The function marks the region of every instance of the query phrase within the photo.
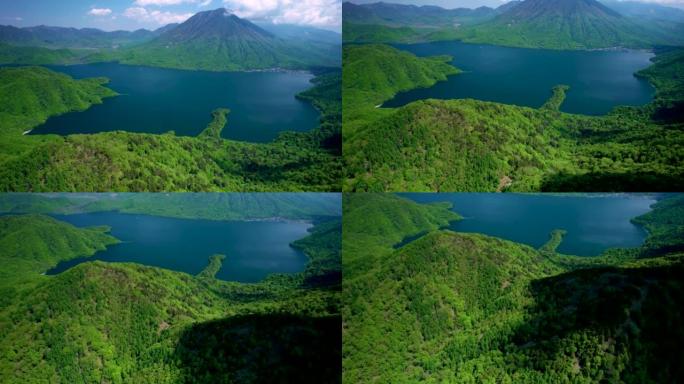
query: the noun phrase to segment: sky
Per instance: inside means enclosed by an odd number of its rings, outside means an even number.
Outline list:
[[[405,4],[422,5],[435,5],[449,9],[462,7],[467,8],[475,8],[482,6],[496,7],[510,1],[508,0],[349,0],[355,4],[374,3],[380,1],[391,3]],[[655,3],[684,9],[684,0],[642,0],[639,2]]]
[[[133,30],[141,28],[155,29],[169,23],[182,22],[197,12],[224,7],[239,16],[255,21],[271,22],[281,24],[294,24],[310,26],[337,31],[341,30],[341,8],[342,0],[58,0],[0,0],[0,25],[29,26],[44,25],[83,28],[88,27],[110,30]]]

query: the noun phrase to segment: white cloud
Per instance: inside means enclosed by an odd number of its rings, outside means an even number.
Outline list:
[[[179,23],[184,21],[191,17],[194,13],[182,13],[164,12],[157,10],[150,11],[141,7],[130,7],[125,10],[123,14],[126,17],[141,22],[149,22],[163,25],[171,23]]]
[[[341,24],[341,0],[224,0],[224,4],[234,13],[240,17],[252,19],[263,19],[271,21],[278,24],[291,24],[310,25],[324,27],[339,27]]]
[[[88,13],[89,15],[98,16],[106,16],[112,13],[112,10],[108,8],[92,8]]]
[[[162,6],[177,5],[185,3],[196,4],[200,6],[206,6],[210,4],[213,0],[135,0],[134,4],[142,7],[149,6]]]

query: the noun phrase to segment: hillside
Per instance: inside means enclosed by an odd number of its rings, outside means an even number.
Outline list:
[[[0,260],[4,267],[0,273],[4,285],[10,285],[10,282],[20,283],[18,276],[29,274],[37,275],[56,265],[61,261],[67,260],[78,257],[91,255],[109,245],[117,243],[119,240],[109,235],[109,229],[105,227],[87,228],[78,228],[42,215],[28,215],[16,216],[0,216]]]
[[[38,63],[44,65],[72,64],[80,62],[85,54],[67,49],[52,49],[40,47],[20,46],[14,46],[0,42],[0,64],[19,64],[30,65]]]
[[[10,133],[16,134],[43,122],[50,116],[68,112],[85,110],[94,104],[101,104],[104,98],[118,95],[114,91],[103,86],[109,81],[104,78],[95,78],[76,80],[66,75],[54,72],[42,67],[8,67],[0,69],[0,82],[4,90],[0,94],[0,102],[3,106],[0,110],[0,126],[3,134]]]
[[[299,247],[317,263],[301,274],[273,276],[259,283],[247,284],[221,281],[202,274],[197,276],[131,263],[87,262],[54,276],[41,276],[39,271],[21,267],[37,248],[47,261],[92,254],[88,240],[94,235],[110,238],[99,229],[77,229],[56,220],[36,215],[1,218],[0,253],[4,255],[15,249],[20,250],[2,261],[4,267],[15,272],[12,280],[1,279],[0,288],[0,380],[4,383],[21,383],[29,381],[98,382],[212,383],[221,381],[246,382],[275,380],[285,382],[312,382],[311,377],[328,382],[339,382],[340,364],[339,269],[333,275],[334,265],[339,265],[341,228],[337,227],[337,236],[320,237],[318,225]],[[23,240],[18,246],[15,241],[20,234]],[[58,245],[44,247],[40,244]]]
[[[344,83],[343,94],[345,109],[344,145],[345,163],[344,191],[494,191],[498,190],[525,191],[675,191],[681,186],[680,177],[684,173],[680,156],[684,138],[680,132],[681,118],[677,117],[684,97],[679,88],[682,83],[675,74],[681,62],[678,50],[659,53],[651,67],[641,73],[657,87],[656,99],[645,107],[619,108],[609,115],[594,117],[559,112],[567,87],[557,87],[550,91],[550,101],[537,109],[468,99],[450,100],[422,100],[397,108],[374,108],[401,90],[430,85],[457,70],[443,62],[437,67],[433,58],[420,58],[384,45],[345,46],[344,78],[356,80]],[[411,75],[429,73],[432,82]],[[660,148],[657,155],[651,149],[655,147]]]
[[[382,3],[353,6],[348,7],[349,18],[344,21],[343,38],[345,42],[406,43],[430,41],[459,40],[466,42],[532,48],[561,49],[595,49],[620,47],[639,48],[652,48],[656,46],[682,46],[684,42],[681,36],[684,31],[684,23],[677,18],[677,10],[670,12],[657,8],[632,7],[620,1],[607,4],[620,3],[614,9],[595,0],[526,0],[507,3],[495,9],[480,8],[463,12],[432,7],[415,7]]]
[[[628,18],[594,0],[526,0],[509,9],[490,21],[483,23],[464,33],[464,41],[538,48],[569,49],[584,49],[622,46],[627,47],[644,47],[656,44],[664,44],[668,42],[666,34],[658,32],[657,28],[652,28]],[[679,40],[672,36],[671,42]]]
[[[343,88],[342,95],[344,107],[343,123],[345,136],[355,133],[355,120],[381,112],[370,110],[393,96],[398,92],[418,87],[428,87],[441,80],[445,80],[448,75],[456,74],[460,71],[448,64],[450,58],[446,56],[440,56],[420,59],[409,53],[400,51],[385,45],[344,45],[343,50]]]
[[[459,215],[446,209],[450,207],[448,203],[432,205],[420,205],[396,196],[361,193],[343,194],[343,226],[345,230],[345,238],[354,239],[344,244],[343,251],[344,255],[343,260],[345,269],[355,269],[354,264],[365,265],[371,265],[395,246],[405,240],[446,226],[451,222],[461,219]],[[345,276],[345,282],[349,281]]]
[[[334,66],[339,64],[334,57],[326,57],[326,51],[321,52],[314,46],[309,47],[305,44],[279,38],[247,20],[242,19],[222,8],[211,11],[199,12],[181,24],[166,30],[150,41],[112,54],[112,58],[126,64],[133,64],[196,70],[231,71],[281,68],[294,69],[306,69],[312,66]],[[103,57],[96,57],[95,60],[108,60],[108,53],[103,53]]]
[[[0,106],[0,133],[3,139],[0,148],[0,191],[280,191],[318,191],[339,190],[340,176],[339,136],[341,131],[340,96],[341,77],[338,71],[323,71],[315,78],[313,87],[300,96],[310,101],[321,112],[320,127],[305,133],[284,132],[272,143],[256,144],[215,138],[215,132],[221,130],[229,119],[226,110],[219,109],[210,124],[214,136],[183,137],[170,133],[160,135],[131,133],[122,131],[70,136],[42,135],[21,135],[45,120],[49,116],[82,109],[114,93],[102,86],[104,79],[71,80],[66,76],[44,68],[32,67],[0,70],[16,88],[0,87],[0,100],[9,100]],[[43,103],[41,108],[30,107],[39,102]]]
[[[345,273],[343,347],[343,382],[352,383],[372,378],[369,382],[404,382],[429,381],[537,383],[570,381],[584,383],[612,380],[630,383],[679,381],[683,374],[677,362],[684,336],[678,326],[682,313],[678,304],[684,288],[677,277],[682,271],[682,255],[653,254],[650,258],[593,268],[590,264],[566,267],[556,261],[568,256],[549,256],[528,246],[478,234],[432,231],[397,249],[381,245],[381,238],[367,238],[368,247],[383,247],[374,264],[346,263],[363,256],[363,252],[347,251],[347,244],[355,243],[357,234],[365,231],[357,222],[346,222],[343,238]],[[365,201],[363,194],[345,203],[345,216],[368,212],[368,205],[377,204],[385,208],[366,215],[374,222],[381,223],[393,215],[406,213],[405,204],[393,196],[377,194]],[[421,220],[421,209],[407,213],[412,220]],[[670,203],[681,207],[684,201],[680,197]]]
[[[381,2],[365,4],[358,4],[343,2],[343,38],[344,42],[369,43],[379,43],[396,42],[410,43],[425,41],[451,39],[459,34],[461,29],[467,26],[476,25],[485,21],[490,20],[506,8],[506,4],[494,9],[487,7],[480,7],[475,9],[463,8],[445,9],[437,6],[429,5],[419,6]]]

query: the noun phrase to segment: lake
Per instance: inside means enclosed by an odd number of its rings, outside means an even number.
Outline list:
[[[69,215],[51,215],[57,219],[68,222],[79,227],[105,225],[111,226],[111,234],[123,242],[96,253],[92,256],[74,259],[60,263],[45,274],[53,275],[64,271],[82,262],[97,260],[112,262],[132,262],[184,272],[195,275],[207,266],[209,257],[214,254],[223,254],[227,256],[215,278],[229,281],[254,282],[261,280],[271,273],[295,273],[303,271],[308,261],[306,255],[290,246],[291,242],[307,236],[310,224],[299,222],[265,221],[227,221],[195,220],[113,212],[92,213]]]
[[[630,223],[631,219],[650,211],[650,206],[657,201],[651,196],[630,194],[560,195],[472,193],[445,194],[414,193],[400,195],[421,203],[444,201],[452,202],[454,206],[453,210],[463,216],[463,220],[453,222],[449,229],[459,232],[471,232],[482,233],[526,244],[537,248],[548,241],[550,232],[555,229],[565,229],[567,233],[558,249],[559,253],[582,256],[596,256],[608,248],[619,247],[636,247],[642,244],[647,234],[643,227]]]
[[[571,86],[561,110],[566,112],[593,115],[607,114],[613,107],[621,105],[644,105],[652,100],[654,89],[646,80],[635,77],[634,73],[649,66],[652,53],[641,51],[568,51],[516,48],[488,45],[468,44],[460,42],[435,42],[406,45],[394,45],[399,49],[408,51],[420,56],[449,55],[453,57],[452,64],[464,71],[428,88],[414,89],[400,94],[383,104],[384,107],[398,107],[417,100],[430,98],[443,99],[470,98],[538,108],[550,97],[552,86],[564,84]]]
[[[31,134],[57,134],[61,135],[122,130],[133,132],[162,133],[173,130],[179,136],[197,136],[211,120],[211,112],[218,107],[230,108],[228,123],[222,133],[223,138],[253,142],[268,142],[284,131],[307,131],[317,126],[319,114],[309,102],[296,99],[295,95],[311,87],[312,74],[297,72],[222,72],[192,71],[123,65],[115,63],[98,63],[84,65],[62,66],[47,66],[53,70],[64,73],[78,79],[92,77],[106,77],[110,79],[108,86],[121,95],[105,99],[103,104],[93,106],[82,112],[74,112],[49,118],[46,123],[34,129]]]

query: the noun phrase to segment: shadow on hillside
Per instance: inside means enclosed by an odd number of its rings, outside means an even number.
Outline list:
[[[302,287],[311,289],[315,288],[340,290],[342,281],[342,272],[339,270],[334,270],[326,270],[319,273],[308,276],[306,276],[302,284]]]
[[[275,314],[271,315],[252,315],[240,316],[193,325],[182,333],[175,351],[175,356],[184,374],[184,382],[191,383],[335,383],[341,381],[341,317],[335,316],[318,318],[299,316]]]
[[[593,173],[579,174],[559,173],[545,177],[542,181],[541,188],[541,192],[637,192],[652,191],[671,192],[684,190],[684,177],[681,175],[668,175],[651,172],[636,172],[632,173]]]
[[[669,105],[664,105],[656,109],[651,118],[657,122],[664,123],[680,123],[684,121],[684,102],[678,102],[676,101]]]
[[[530,368],[542,371],[553,361],[572,363],[586,375],[603,374],[604,379],[621,372],[620,379],[626,382],[643,382],[641,378],[647,377],[658,382],[684,382],[684,366],[681,359],[684,342],[684,284],[684,263],[670,266],[634,268],[630,269],[612,268],[583,269],[531,282],[531,290],[537,304],[530,310],[531,318],[515,331],[513,340],[517,351],[527,355]],[[627,357],[628,361],[621,361],[610,356],[620,354]]]

